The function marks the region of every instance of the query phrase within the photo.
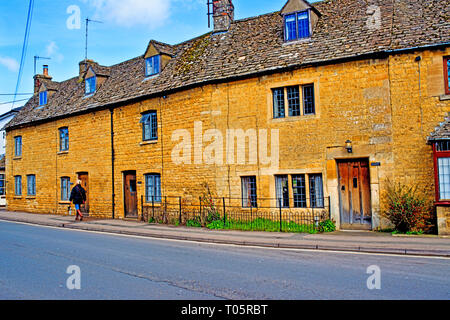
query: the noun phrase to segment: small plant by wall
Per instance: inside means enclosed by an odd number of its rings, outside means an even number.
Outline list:
[[[420,234],[424,232],[429,232],[433,229],[432,226],[433,208],[432,204],[419,190],[417,186],[408,186],[401,183],[395,183],[391,181],[387,181],[386,195],[385,199],[384,208],[382,212],[382,216],[388,219],[392,224],[396,233]]]

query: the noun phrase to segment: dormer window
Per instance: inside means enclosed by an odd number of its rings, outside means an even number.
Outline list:
[[[95,92],[96,88],[96,78],[94,75],[93,77],[87,78],[85,81],[85,94],[87,95],[92,94]]]
[[[46,105],[47,103],[47,91],[43,91],[39,93],[39,105],[42,106]]]
[[[303,11],[297,12],[285,15],[284,19],[285,35],[285,41],[291,41],[299,39],[306,38],[310,37],[310,10]]]
[[[156,55],[145,59],[147,60],[146,61],[146,65],[145,74],[147,77],[150,76],[160,73],[160,64],[161,66],[160,59],[160,55]]]

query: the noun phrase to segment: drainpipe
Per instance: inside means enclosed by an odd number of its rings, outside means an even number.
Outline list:
[[[111,158],[112,178],[112,219],[116,218],[115,217],[115,178],[114,180],[115,175],[115,171],[114,162],[115,158],[114,145],[114,130],[113,115],[114,109],[110,107],[110,124],[111,130],[110,128],[111,140]]]

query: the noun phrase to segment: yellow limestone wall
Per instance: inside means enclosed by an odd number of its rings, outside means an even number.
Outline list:
[[[373,228],[380,227],[379,211],[386,178],[408,183],[417,182],[432,199],[434,192],[432,149],[426,142],[426,138],[450,110],[450,102],[439,97],[444,94],[442,57],[450,54],[448,49],[393,55],[384,59],[372,59],[305,68],[294,71],[220,84],[209,85],[116,108],[114,112],[115,176],[115,217],[124,217],[123,192],[123,171],[137,170],[138,213],[142,211],[140,201],[145,192],[144,173],[161,173],[163,196],[180,196],[195,199],[204,192],[203,183],[207,183],[216,195],[237,198],[241,197],[241,176],[256,175],[258,198],[275,198],[275,174],[322,173],[324,182],[324,195],[331,198],[331,212],[339,227],[339,214],[338,177],[336,159],[355,158],[368,158],[370,162],[379,162],[380,166],[370,166],[371,200],[374,217]],[[111,172],[110,111],[106,110],[10,131],[7,134],[7,193],[8,209],[63,214],[67,212],[67,203],[60,203],[59,177],[68,176],[75,182],[77,172],[85,171],[89,173],[91,215],[111,217]],[[272,88],[314,83],[316,115],[272,119]],[[158,141],[149,143],[142,141],[141,112],[156,110],[158,117]],[[227,135],[230,130],[240,130],[250,136],[251,143],[234,152],[234,162],[227,158]],[[69,126],[70,150],[64,154],[58,154],[58,127]],[[36,174],[37,195],[31,199],[26,196],[26,174]],[[14,160],[12,146],[16,135],[23,136],[23,156]],[[14,175],[22,175],[24,196],[18,198],[14,196]],[[274,158],[277,152],[279,161],[265,162],[260,153],[265,147]],[[344,148],[346,139],[353,142],[353,153],[349,155]],[[238,163],[237,155],[247,154],[244,163]],[[267,142],[259,134],[261,129],[267,131]],[[256,149],[256,158],[248,157],[249,152]],[[278,138],[273,148],[271,144],[272,136]],[[421,56],[421,62],[415,62],[416,56]],[[177,162],[184,155],[184,163]]]

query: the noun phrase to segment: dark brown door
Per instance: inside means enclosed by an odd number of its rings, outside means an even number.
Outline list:
[[[89,213],[89,192],[88,173],[79,173],[78,175],[78,179],[81,180],[81,185],[84,189],[86,193],[86,201],[84,207],[81,208],[82,213],[87,214]]]
[[[125,213],[125,217],[137,217],[137,207],[136,172],[135,171],[131,172],[124,172],[124,195]]]
[[[350,160],[346,161],[338,161],[339,183],[340,211],[341,223],[341,228],[346,229],[371,229],[372,219],[370,189],[370,181],[369,164],[367,160]]]

